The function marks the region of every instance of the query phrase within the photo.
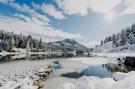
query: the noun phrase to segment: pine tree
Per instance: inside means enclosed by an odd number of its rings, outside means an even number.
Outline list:
[[[117,45],[117,38],[115,33],[114,35],[113,33],[112,38],[113,47],[116,47]]]
[[[30,46],[29,41],[28,39],[26,47],[26,51],[28,56],[30,55]]]
[[[135,36],[135,25],[134,23],[131,27],[131,33],[132,31]]]
[[[9,51],[15,51],[15,41],[13,35],[9,43]]]
[[[122,30],[120,38],[121,38],[120,42],[120,46],[122,46],[126,44],[127,38],[126,34],[124,30]]]
[[[132,31],[129,35],[128,43],[131,44],[135,44],[135,37]]]
[[[41,37],[38,45],[38,49],[42,49],[42,42]]]

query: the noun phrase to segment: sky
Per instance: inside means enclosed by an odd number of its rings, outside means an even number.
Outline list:
[[[119,32],[123,29],[135,23],[135,0],[0,0],[0,29],[2,29],[8,31],[12,31],[16,33],[22,33],[26,35],[31,35],[36,38],[41,38],[46,42],[61,40],[68,38],[70,39],[74,39],[88,47],[92,47],[100,43],[100,40],[103,40],[106,36]]]

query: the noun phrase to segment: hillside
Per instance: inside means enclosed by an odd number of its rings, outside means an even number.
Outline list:
[[[86,49],[88,48],[82,45],[76,41],[72,39],[67,39],[60,41],[52,42],[48,43],[50,44],[61,47],[63,48],[63,47],[67,48],[76,49]]]
[[[100,45],[99,45],[93,49],[93,52],[105,52],[103,53],[110,52],[108,53],[116,52],[120,52],[124,53],[129,52],[127,53],[131,52],[131,53],[135,52],[135,25],[134,23],[131,27],[127,27],[127,28],[122,30],[120,33],[114,34],[110,36],[108,36],[103,40],[102,40]]]

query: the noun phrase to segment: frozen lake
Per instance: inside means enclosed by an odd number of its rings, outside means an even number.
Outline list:
[[[82,76],[97,76],[102,78],[107,77],[112,77],[112,73],[120,71],[121,72],[125,72],[124,68],[120,65],[117,65],[117,61],[116,58],[98,57],[84,57],[66,58],[53,58],[49,59],[43,58],[46,56],[34,56],[25,58],[22,54],[22,58],[21,56],[12,56],[4,57],[4,59],[1,59],[0,70],[0,75],[3,76],[7,77],[13,73],[19,74],[22,73],[29,73],[29,71],[35,68],[42,68],[49,66],[47,65],[51,65],[54,67],[53,69],[54,73],[44,82],[44,86],[45,85],[43,89],[56,89],[56,87],[64,83],[69,83],[76,84],[78,78],[79,78]],[[54,62],[59,62],[59,65],[54,64]],[[60,65],[61,66],[60,68],[56,68],[56,67]],[[3,58],[2,56],[1,58]]]

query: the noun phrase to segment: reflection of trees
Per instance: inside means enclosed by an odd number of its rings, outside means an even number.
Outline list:
[[[108,70],[108,71],[113,73],[114,72],[126,72],[126,68],[124,66],[111,63],[107,63],[109,64],[105,64],[102,66]]]
[[[7,55],[9,56],[0,56],[0,63],[9,62],[13,60],[11,56]]]
[[[20,60],[42,60],[47,59],[58,58],[62,58],[63,56],[64,55],[50,54],[45,55],[47,54],[40,54],[42,55],[36,54],[32,54],[34,55],[12,55],[0,56],[0,63],[13,61]]]

